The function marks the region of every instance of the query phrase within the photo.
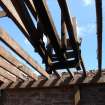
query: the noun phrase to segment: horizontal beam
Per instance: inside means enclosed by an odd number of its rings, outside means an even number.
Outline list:
[[[13,56],[13,55],[4,48],[1,46],[0,47],[0,55],[13,65],[21,71],[23,72],[31,78],[35,80],[37,80],[37,75],[36,77],[35,73],[33,73],[31,69],[25,65],[23,64],[14,57]]]
[[[75,58],[77,53],[73,51],[67,51],[66,54],[67,59]],[[53,55],[52,56],[52,60],[55,61],[59,60],[55,54]]]
[[[70,68],[75,68],[77,66],[78,62],[77,60],[72,60],[70,61],[66,61],[62,63],[63,62],[55,62],[51,64],[50,69],[54,70],[52,69],[57,70],[68,68],[66,67],[68,66]]]
[[[37,62],[30,57],[19,45],[18,43],[11,38],[9,36],[4,30],[0,29],[0,39],[2,39],[14,52],[15,50],[16,55],[17,54],[23,59],[31,66],[40,73],[44,75],[45,77],[49,78],[49,76],[45,70],[39,66]]]

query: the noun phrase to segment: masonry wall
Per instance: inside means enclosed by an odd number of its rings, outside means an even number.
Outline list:
[[[103,84],[101,85],[90,85],[86,86],[88,85],[82,86],[80,87],[81,99],[81,105],[105,105],[105,85]]]
[[[2,100],[0,104],[1,105],[73,105],[74,103],[73,99],[74,91],[76,89],[70,88],[47,88],[45,89],[29,89],[25,90],[27,89],[11,90],[3,91],[2,94],[1,100]]]
[[[105,85],[82,85],[80,86],[67,87],[51,88],[34,89],[21,89],[9,90],[1,91],[0,100],[0,105],[105,105]]]

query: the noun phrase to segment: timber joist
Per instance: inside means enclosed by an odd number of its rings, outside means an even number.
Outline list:
[[[78,70],[82,70],[83,72],[83,78],[86,77],[86,70],[84,64],[82,56],[80,47],[81,43],[77,36],[77,25],[76,18],[71,16],[71,12],[70,14],[69,11],[66,1],[67,0],[57,0],[61,11],[61,39],[57,32],[56,27],[53,21],[52,17],[45,0],[0,0],[0,5],[3,9],[3,11],[0,11],[0,18],[7,16],[14,22],[24,35],[29,41],[37,53],[39,54],[42,59],[42,63],[45,63],[46,69],[45,71],[40,65],[21,48],[19,44],[8,35],[4,30],[0,28],[0,40],[27,63],[26,65],[23,64],[19,61],[9,52],[3,47],[0,44],[0,81],[3,82],[1,89],[8,87],[10,88],[14,88],[21,87],[19,88],[32,87],[38,87],[49,86],[53,84],[53,86],[59,86],[60,84],[64,84],[66,83],[62,79],[57,71],[58,70],[66,69],[68,71],[70,79],[70,81],[72,77],[76,78],[69,69],[74,68]],[[97,28],[97,32],[98,52],[98,69],[101,73],[102,65],[102,0],[95,0],[96,4],[96,10]],[[42,79],[38,79],[38,78],[34,72],[28,67],[27,68],[27,64],[33,68],[38,72],[46,78]],[[58,77],[54,78],[49,75],[50,73],[53,73]],[[43,39],[45,35],[47,39],[47,46]],[[69,84],[75,83],[74,80]],[[68,34],[69,38],[66,38]],[[50,79],[53,78],[53,80]]]
[[[30,80],[24,81],[18,80],[14,82],[12,82],[8,80],[3,77],[0,76],[0,81],[2,81],[4,82],[1,82],[0,89],[0,90],[7,89],[26,89],[31,88],[29,89],[36,88],[53,88],[51,87],[56,88],[63,87],[67,86],[68,87],[72,86],[76,84],[81,85],[87,85],[91,84],[92,85],[101,84],[105,84],[105,74],[103,71],[101,77],[96,75],[98,74],[95,72],[92,73],[89,73],[87,76],[87,77],[82,76],[82,73],[78,74],[80,73],[78,73],[74,75],[74,79],[70,78],[69,74],[68,73],[61,76],[61,78],[58,78],[55,76],[54,75],[49,78],[51,79],[46,80],[48,79],[40,77],[37,81],[35,81]]]

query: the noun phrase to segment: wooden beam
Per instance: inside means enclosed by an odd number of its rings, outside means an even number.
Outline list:
[[[41,35],[37,30],[35,27],[34,22],[33,22],[28,10],[25,4],[24,0],[18,1],[17,2],[13,0],[9,2],[11,4],[6,4],[7,2],[5,4],[5,0],[2,0],[3,7],[7,12],[8,10],[8,5],[12,4],[13,9],[15,9],[15,10],[14,14],[16,12],[19,16],[19,17],[21,20],[27,31],[29,35],[27,35],[26,31],[25,34],[24,34],[30,42],[35,49],[46,63],[49,64],[50,60],[50,59],[47,54],[48,61],[45,57],[46,49],[41,40],[40,39]],[[21,25],[17,24],[17,22],[19,23],[17,19],[13,14],[13,12],[11,9],[9,13],[10,15],[11,13],[10,17],[12,18],[19,28],[20,28],[20,26]],[[23,31],[25,30],[22,30],[22,27],[21,30]],[[44,74],[42,73],[41,73],[42,75]]]
[[[25,0],[25,2],[27,6],[36,20],[37,20],[37,16],[36,9],[35,8],[32,0]]]
[[[67,61],[63,62],[63,65],[62,62],[58,61],[59,62],[53,62],[50,67],[50,69],[59,70],[64,69],[68,67],[69,68],[75,68],[78,63],[78,61],[76,60],[70,60],[72,61]]]
[[[70,14],[69,15],[69,11],[67,5],[66,0],[58,0],[59,5],[61,9],[62,14],[65,21],[66,26],[67,28],[70,41],[71,45],[74,50],[78,51],[78,47],[75,36],[73,27],[72,22],[72,18]]]
[[[62,13],[61,14],[61,45],[63,50],[66,50],[67,46],[67,39],[66,26],[65,21],[64,21]]]
[[[38,17],[40,21],[43,26],[45,31],[46,31],[46,35],[50,38],[49,39],[53,46],[55,50],[55,51],[59,50],[60,46],[60,40],[57,33],[55,26],[50,13],[46,4],[45,1],[41,1],[37,0],[37,2],[33,0],[33,2],[35,6],[37,13],[39,14]]]
[[[23,59],[36,70],[40,73],[44,75],[45,77],[49,78],[49,76],[45,70],[39,66],[37,62],[30,57],[19,45],[17,42],[16,42],[11,38],[9,36],[6,32],[1,29],[0,30],[0,39],[2,40],[14,51]]]
[[[0,46],[0,55],[13,65],[21,71],[23,72],[31,78],[35,80],[37,80],[37,75],[36,77],[35,73],[33,73],[31,69],[17,60],[14,56],[13,58],[13,55],[4,48]]]
[[[0,80],[5,83],[7,83],[9,80],[2,76],[1,75],[0,73]]]
[[[23,22],[23,23],[25,26],[30,35],[30,41],[31,43],[35,49],[39,54],[42,58],[44,62],[48,65],[49,65],[51,61],[49,56],[48,55],[44,44],[42,39],[43,35],[43,34],[39,32],[36,28],[31,16],[29,13],[24,1],[25,0],[21,0],[21,3],[20,0],[16,0],[18,1],[16,3],[15,0],[12,0],[12,2],[17,11]]]
[[[14,66],[12,65],[7,61],[0,56],[0,67],[4,68],[6,70],[17,77],[20,78],[20,79],[25,81],[26,80],[30,78],[22,72]]]
[[[15,82],[17,81],[17,77],[6,70],[0,67],[0,75],[9,80]]]
[[[7,79],[1,75],[0,76],[0,81],[2,81],[3,82],[1,86],[0,85],[0,90],[6,89],[6,88],[13,82]]]
[[[71,20],[72,18],[72,22],[74,33],[74,35],[76,42],[79,42],[77,34],[77,22],[76,17],[72,17]]]
[[[45,1],[41,0],[43,1],[37,0],[35,1],[33,0],[34,6],[35,4],[36,12],[38,13],[38,17],[43,26],[46,33],[46,35],[49,39],[54,49],[57,56],[62,63],[62,65],[65,60],[66,60],[63,53],[62,53],[60,41],[59,37],[57,32],[52,18],[50,13],[48,9],[48,7]],[[71,72],[70,75],[72,76]],[[68,67],[69,66],[65,67],[68,68]]]
[[[11,1],[11,0],[6,1],[8,0],[1,0],[0,2],[3,9],[6,11],[8,17],[9,15],[10,19],[11,17],[12,19],[15,23],[19,25],[19,27],[25,35],[27,37],[29,37],[29,35],[21,19],[16,11],[16,10],[13,5]]]
[[[97,39],[98,47],[97,48],[98,52],[97,56],[98,60],[98,68],[99,72],[101,72],[102,66],[102,32],[103,28],[102,17],[102,0],[95,0],[96,9],[96,13],[97,25]]]
[[[76,17],[72,17],[72,22],[74,31],[74,35],[76,40],[76,42],[80,43],[79,39],[78,41],[77,30],[77,24]],[[86,76],[86,68],[85,68],[83,60],[81,55],[81,51],[79,52],[78,52],[80,56],[80,62],[78,63],[80,63],[78,67],[80,68],[81,66],[84,74],[82,75]]]
[[[0,18],[8,16],[7,15],[5,11],[0,11]]]

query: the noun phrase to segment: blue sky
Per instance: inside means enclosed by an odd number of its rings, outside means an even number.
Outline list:
[[[95,6],[94,0],[67,0],[68,5],[71,15],[76,17],[77,19],[77,25],[78,37],[81,37],[82,39],[82,43],[81,47],[83,60],[84,60],[85,66],[87,70],[97,69],[97,44],[96,29]],[[31,55],[33,59],[35,59],[39,64],[44,67],[44,64],[42,65],[42,61],[40,57],[37,53],[34,52],[34,50],[30,44],[26,39],[24,36],[17,27],[10,19],[6,17],[7,18],[1,18],[0,21],[0,27],[4,28],[14,40],[16,40],[27,53]],[[60,26],[60,9],[58,5],[57,0],[47,0],[48,2],[48,6],[53,17],[54,22],[56,26],[58,33],[60,34],[61,27]],[[104,31],[105,23],[105,0],[103,0],[103,45],[105,45],[105,29]],[[103,46],[103,68],[105,68],[105,46]],[[27,63],[25,62],[17,56],[12,52],[11,52],[17,59],[21,61],[25,64]],[[2,42],[0,42],[4,47],[10,51]]]

